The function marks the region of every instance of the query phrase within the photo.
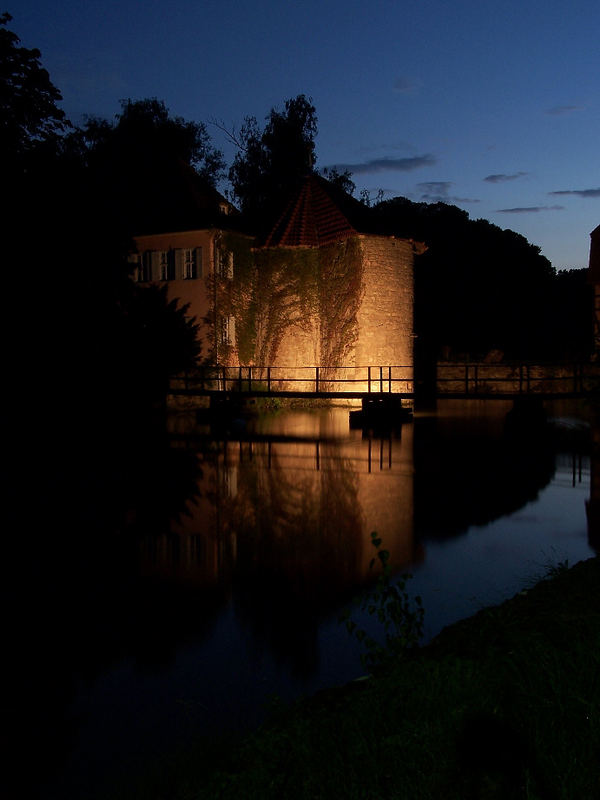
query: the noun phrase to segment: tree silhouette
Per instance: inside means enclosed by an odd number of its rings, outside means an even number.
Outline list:
[[[5,167],[15,167],[15,159],[20,159],[38,143],[56,136],[63,132],[69,124],[64,113],[56,104],[62,99],[61,92],[51,83],[48,72],[41,66],[39,49],[30,49],[20,46],[20,38],[6,27],[12,18],[10,14],[4,12],[0,17],[0,152],[4,155]],[[12,157],[7,161],[8,153]]]
[[[112,211],[115,223],[125,228],[130,235],[161,229],[180,229],[200,226],[198,215],[198,195],[216,195],[216,185],[223,173],[224,165],[222,154],[213,147],[204,124],[171,116],[164,103],[154,98],[122,101],[121,110],[113,122],[92,117],[68,138],[68,148],[85,162],[101,196]]]
[[[310,98],[301,93],[297,97],[286,100],[284,110],[271,109],[264,130],[260,129],[256,118],[247,116],[238,136],[229,136],[238,145],[239,150],[229,171],[229,179],[233,187],[234,196],[243,212],[261,233],[274,223],[274,218],[300,180],[315,167],[315,138],[317,131],[316,110]]]
[[[143,411],[164,398],[165,381],[169,373],[193,364],[197,353],[194,323],[185,318],[184,311],[158,290],[145,291],[131,282],[128,255],[133,248],[128,218],[115,213],[114,195],[117,185],[108,186],[107,152],[113,148],[114,126],[109,123],[90,123],[89,141],[80,130],[62,136],[67,121],[54,104],[60,95],[39,63],[39,51],[19,48],[16,35],[0,28],[2,108],[10,111],[2,118],[1,129],[5,167],[3,189],[10,200],[6,205],[3,250],[6,264],[4,320],[10,333],[4,367],[19,386],[11,419],[20,419],[24,430],[42,409],[52,424],[44,426],[45,436],[52,431],[63,438],[94,418],[95,430],[144,416]],[[212,171],[217,160],[202,133],[204,128],[170,119],[162,104],[152,102],[125,107],[120,132],[131,148],[115,148],[123,158],[132,157],[138,128],[154,135],[140,141],[148,153],[160,154],[165,141],[171,148],[171,158],[183,157]],[[10,17],[2,15],[3,26]]]

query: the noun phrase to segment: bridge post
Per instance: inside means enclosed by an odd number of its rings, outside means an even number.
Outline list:
[[[391,365],[389,366],[388,367],[388,389],[389,393],[392,393],[392,369]]]
[[[465,394],[469,395],[469,365],[465,363]]]
[[[319,366],[315,367],[315,392],[318,393],[319,391]]]
[[[380,389],[380,393],[383,393],[383,368],[381,365],[379,368],[379,377]]]
[[[238,371],[238,387],[241,394],[242,391],[242,366],[239,366]]]
[[[270,394],[271,388],[271,368],[269,365],[267,368],[267,389]]]
[[[519,394],[522,394],[523,390],[523,365],[521,362],[519,365]]]
[[[250,393],[252,390],[252,366],[248,366],[248,389]]]
[[[371,366],[368,366],[368,391],[370,394],[371,390]]]

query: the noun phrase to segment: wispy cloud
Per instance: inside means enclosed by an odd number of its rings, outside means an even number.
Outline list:
[[[399,93],[406,94],[412,93],[420,88],[420,82],[405,76],[400,76],[395,79],[393,85],[394,91]]]
[[[596,198],[600,197],[600,188],[592,188],[594,189],[571,190],[564,190],[549,192],[548,195],[558,196],[562,196],[571,195],[586,198]]]
[[[529,173],[523,171],[519,171],[519,172],[511,174],[499,173],[501,174],[493,174],[486,176],[483,180],[490,183],[501,183],[515,180],[528,175]]]
[[[419,199],[424,202],[429,202],[433,203],[437,202],[454,203],[476,203],[481,202],[477,199],[463,198],[456,196],[450,195],[450,190],[453,185],[452,181],[433,181],[417,183],[416,187],[420,195]]]
[[[518,207],[501,209],[497,209],[497,213],[511,213],[515,214],[530,213],[537,213],[550,210],[564,210],[564,206],[556,205],[552,206],[542,206],[522,207]]]
[[[327,165],[331,168],[334,167],[341,171],[349,170],[354,175],[370,173],[379,173],[388,171],[395,172],[406,172],[434,165],[437,160],[433,155],[428,154],[409,157],[399,158],[393,158],[387,157],[369,160],[357,163],[342,163]]]
[[[546,110],[545,114],[552,115],[560,115],[570,113],[577,110],[581,110],[581,106],[573,105],[559,105]]]

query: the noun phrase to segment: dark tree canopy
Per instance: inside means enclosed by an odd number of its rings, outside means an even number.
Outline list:
[[[341,173],[337,167],[323,167],[322,174],[333,186],[350,195],[353,195],[356,189],[356,185],[352,179],[352,173],[347,169],[342,172]]]
[[[414,203],[402,196],[376,204],[372,209],[374,229],[425,242],[428,250],[415,261],[417,352],[429,359],[441,357],[479,359],[493,350],[501,351],[506,358],[529,359],[551,358],[556,346],[555,272],[550,262],[524,237],[510,230],[504,230],[484,220],[471,220],[467,212],[447,204]]]
[[[213,147],[204,124],[171,116],[164,103],[154,98],[135,101],[122,101],[122,109],[113,122],[92,117],[69,137],[69,149],[87,164],[90,180],[95,181],[99,195],[105,198],[106,205],[112,209],[114,221],[131,235],[166,228],[199,227],[196,198],[198,192],[216,193],[215,186],[222,174],[224,166],[222,154]]]
[[[302,178],[315,167],[315,138],[317,131],[316,111],[311,99],[302,94],[287,100],[283,111],[273,108],[267,117],[264,129],[260,129],[255,117],[247,117],[241,129],[238,141],[240,149],[229,172],[229,179],[232,185],[234,196],[243,212],[258,226],[262,227],[273,223],[273,217]]]
[[[134,101],[130,99],[121,101],[121,112],[116,115],[114,124],[99,118],[89,118],[82,131],[83,139],[94,157],[101,159],[111,158],[123,168],[130,163],[149,169],[153,161],[179,161],[190,166],[210,185],[214,186],[222,175],[224,167],[223,155],[212,147],[211,140],[203,123],[188,121],[178,116],[171,116],[163,101],[151,98]]]
[[[7,12],[0,15],[0,148],[4,158],[9,153],[13,158],[23,156],[37,143],[58,135],[69,125],[64,113],[56,104],[63,98],[51,81],[48,73],[40,64],[40,50],[22,47],[18,36],[5,27],[12,18]]]
[[[42,407],[52,429],[61,435],[94,417],[96,430],[118,429],[120,423],[143,417],[143,411],[164,398],[165,379],[173,371],[193,364],[197,354],[194,326],[175,303],[168,301],[163,291],[141,289],[131,281],[128,254],[132,248],[127,219],[115,213],[115,206],[124,209],[129,197],[119,198],[117,185],[109,182],[134,155],[133,130],[141,126],[139,149],[159,155],[165,141],[173,150],[172,161],[178,158],[208,165],[213,154],[202,127],[170,119],[162,104],[151,102],[124,107],[122,127],[100,122],[90,124],[89,140],[81,130],[60,136],[65,119],[52,103],[61,97],[38,62],[39,52],[16,48],[17,37],[0,28],[2,55],[2,155],[10,167],[3,187],[11,199],[5,214],[6,233],[3,244],[6,263],[15,267],[8,271],[5,314],[11,334],[7,371],[21,376],[19,406],[13,414],[34,418]],[[128,142],[128,148],[112,147],[116,128]],[[15,51],[25,66],[18,81]],[[113,150],[121,153],[119,164],[107,157]],[[144,129],[137,116],[150,121]],[[129,125],[129,136],[122,132]]]

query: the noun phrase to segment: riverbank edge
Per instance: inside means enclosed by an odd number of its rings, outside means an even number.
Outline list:
[[[567,568],[558,566],[552,575],[506,601],[447,627],[431,642],[388,671],[337,688],[324,690],[273,713],[269,721],[242,740],[199,741],[196,746],[156,767],[140,784],[110,797],[169,798],[437,798],[502,797],[599,799],[600,775],[597,758],[600,751],[600,558],[596,557]]]

